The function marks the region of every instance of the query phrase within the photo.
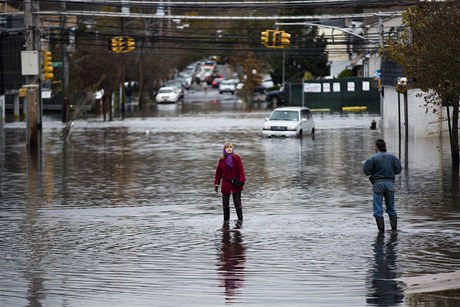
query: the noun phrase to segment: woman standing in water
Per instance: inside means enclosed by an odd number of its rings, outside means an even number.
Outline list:
[[[223,209],[224,221],[228,221],[230,218],[230,195],[233,195],[233,201],[239,222],[243,220],[243,216],[241,200],[241,193],[246,180],[242,161],[240,156],[234,153],[233,148],[234,147],[232,143],[226,143],[223,148],[223,154],[219,160],[215,174],[215,181],[214,179],[215,190],[217,193],[220,182],[222,181],[221,189]]]

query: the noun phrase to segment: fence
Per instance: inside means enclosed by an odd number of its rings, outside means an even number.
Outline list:
[[[304,105],[315,111],[329,111],[333,112],[338,111],[367,111],[373,113],[380,113],[380,94],[373,78],[340,78],[342,79],[310,80],[304,82],[304,94],[303,92]],[[288,90],[290,94],[286,104],[293,106],[302,106],[302,84],[290,84]]]

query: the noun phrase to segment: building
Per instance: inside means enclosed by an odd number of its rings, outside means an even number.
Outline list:
[[[364,76],[376,77],[380,79],[381,109],[381,121],[378,126],[387,130],[396,129],[402,129],[401,133],[406,134],[406,128],[408,137],[423,137],[444,136],[448,133],[447,114],[446,106],[439,109],[438,112],[433,112],[435,106],[426,104],[424,98],[423,91],[416,89],[408,90],[406,94],[396,92],[396,87],[400,81],[405,79],[401,66],[384,58],[379,51],[379,48],[383,46],[386,40],[398,35],[404,28],[401,16],[390,16],[386,17],[383,15],[378,18],[367,20],[363,27],[368,30],[363,34],[370,38],[365,49],[368,53],[362,53],[353,61],[354,65],[359,67],[360,74]]]

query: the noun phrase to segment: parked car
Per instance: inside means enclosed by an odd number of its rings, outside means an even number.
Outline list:
[[[156,102],[159,103],[177,103],[179,100],[179,94],[175,88],[171,87],[164,87],[160,88],[156,96]]]
[[[290,137],[301,137],[306,134],[310,135],[314,140],[315,128],[315,123],[309,108],[305,107],[284,107],[280,108],[277,108],[271,113],[270,117],[265,119],[262,131],[262,135],[265,137],[279,136]]]
[[[193,72],[188,71],[184,71],[180,73],[179,72],[179,77],[175,79],[177,79],[180,80],[185,88],[186,90],[190,89],[193,79]]]
[[[267,89],[274,87],[274,82],[272,80],[270,75],[267,75],[263,77],[261,85]]]
[[[275,90],[267,92],[265,98],[266,101],[275,107],[278,107],[285,104],[286,100],[286,92],[285,92],[283,87],[278,90]]]
[[[256,87],[254,90],[255,93],[265,94],[267,91],[269,89],[275,86],[274,85],[274,84],[270,76],[271,75],[265,75],[262,80],[261,84],[257,86]]]
[[[223,77],[221,76],[217,76],[219,77],[214,78],[212,82],[212,88],[219,88],[219,86],[223,80]]]
[[[181,80],[169,80],[165,82],[164,87],[170,87],[174,88],[179,95],[179,99],[182,99],[184,96],[184,88],[183,84]]]
[[[220,83],[219,88],[219,93],[221,94],[225,92],[229,92],[233,95],[235,93],[236,89],[236,85],[234,81],[232,80],[224,80]]]

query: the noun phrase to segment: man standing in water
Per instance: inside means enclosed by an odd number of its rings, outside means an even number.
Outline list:
[[[402,170],[401,162],[394,154],[387,153],[386,144],[383,139],[377,139],[375,143],[375,149],[376,153],[373,155],[364,163],[363,168],[364,173],[368,176],[373,186],[373,214],[375,218],[377,226],[380,232],[384,232],[383,203],[383,199],[385,199],[386,211],[389,216],[391,228],[395,231],[397,230],[397,214],[394,206],[395,188],[394,183],[395,175],[399,174]]]

